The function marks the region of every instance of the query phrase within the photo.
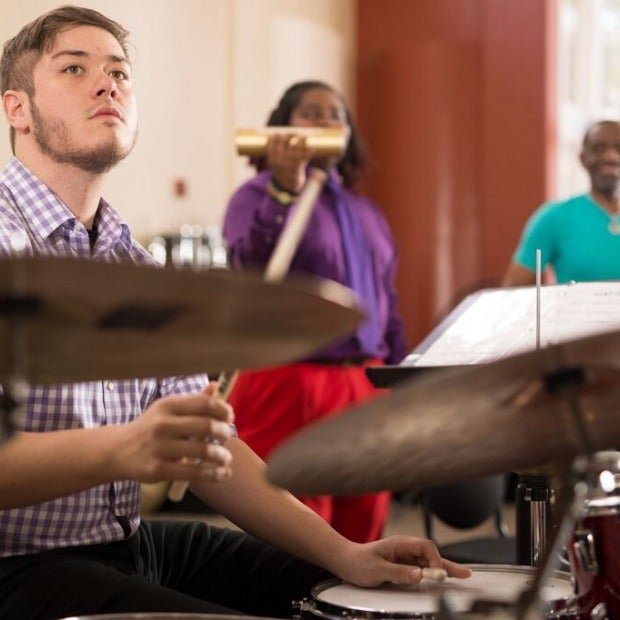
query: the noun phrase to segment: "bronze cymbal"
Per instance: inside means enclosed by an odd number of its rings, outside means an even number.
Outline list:
[[[0,372],[5,379],[18,371],[31,383],[61,383],[103,379],[158,377],[273,365],[300,358],[355,330],[363,318],[350,290],[334,282],[312,278],[289,278],[281,282],[266,282],[261,274],[216,270],[200,272],[62,258],[35,257],[0,259],[0,335],[2,346]]]
[[[268,476],[272,482],[296,493],[349,495],[386,490],[397,490],[440,485],[477,476],[535,468],[554,462],[567,462],[583,451],[605,450],[620,445],[620,331],[567,342],[492,363],[456,369],[428,370],[398,386],[388,395],[306,428],[277,448],[268,459]],[[585,434],[580,434],[575,419],[581,419]]]

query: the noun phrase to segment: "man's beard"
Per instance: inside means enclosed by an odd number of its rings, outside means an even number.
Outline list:
[[[116,141],[111,141],[91,150],[72,148],[69,142],[66,124],[60,120],[44,120],[32,98],[31,101],[31,108],[34,136],[43,153],[51,157],[55,162],[74,166],[88,173],[99,174],[107,172],[128,155],[135,144],[137,131],[128,147],[124,147]]]

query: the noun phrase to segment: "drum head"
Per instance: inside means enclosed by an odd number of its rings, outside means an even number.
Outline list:
[[[445,597],[446,602],[454,612],[468,612],[477,601],[493,601],[502,604],[514,604],[523,592],[532,586],[537,570],[531,567],[487,565],[470,565],[472,576],[466,579],[448,578],[442,582],[426,580],[414,585],[403,585],[385,584],[377,588],[361,588],[335,580],[330,580],[317,585],[312,591],[317,607],[325,606],[328,615],[333,614],[338,617],[337,609],[354,610],[362,612],[367,616],[387,617],[413,617],[417,614],[428,614],[438,611],[438,603],[440,596]],[[558,571],[542,588],[541,599],[546,602],[571,596],[573,594],[569,574]]]
[[[166,612],[153,612],[151,613],[145,612],[143,613],[124,613],[74,616],[69,617],[59,620],[251,620],[252,616],[231,615],[209,614],[180,613]],[[257,618],[254,620],[267,620],[264,618]]]

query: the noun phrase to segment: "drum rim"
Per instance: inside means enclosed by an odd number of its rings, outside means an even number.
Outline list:
[[[359,607],[351,607],[347,608],[337,604],[316,598],[320,593],[335,586],[346,584],[344,580],[337,578],[331,578],[315,584],[311,590],[311,598],[303,601],[301,607],[302,611],[308,611],[313,614],[330,619],[355,618],[365,618],[371,620],[377,618],[384,620],[398,619],[421,620],[432,618],[437,612],[389,612],[385,610],[377,609],[372,610]]]
[[[317,598],[321,593],[333,587],[340,585],[352,585],[339,578],[330,578],[316,584],[311,589],[310,599],[303,599],[301,606],[303,611],[308,611],[314,614],[328,618],[344,618],[343,610],[350,612],[350,617],[371,619],[379,618],[383,620],[398,619],[406,619],[415,620],[435,617],[438,612],[390,611],[378,609],[370,610],[360,607],[344,607],[335,603]],[[534,576],[538,569],[534,567],[525,565],[489,564],[466,564],[472,571],[480,573],[489,572],[516,575]],[[559,579],[571,585],[571,573],[557,569],[550,574],[550,579]]]
[[[536,573],[537,569],[531,566],[525,565],[495,564],[464,564],[474,572],[504,572],[514,574],[520,574],[531,575]],[[314,585],[311,590],[311,595],[314,597],[327,589],[338,585],[347,584],[344,580],[334,577],[320,582]],[[552,572],[552,577],[570,581],[571,576],[570,572],[557,569]]]
[[[207,613],[161,612],[118,612],[111,613],[88,615],[77,615],[65,617],[58,620],[217,620],[252,620],[252,616],[238,615],[231,615]],[[253,620],[268,620],[270,619],[257,617]]]

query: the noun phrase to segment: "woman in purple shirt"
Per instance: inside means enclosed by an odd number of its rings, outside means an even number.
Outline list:
[[[317,159],[303,137],[292,140],[292,133],[274,134],[268,140],[265,157],[253,162],[258,174],[238,189],[231,198],[225,218],[224,231],[233,268],[266,266],[291,213],[290,207],[305,186],[310,166],[323,168],[328,175],[291,264],[290,271],[308,273],[342,283],[355,290],[368,317],[355,334],[318,352],[309,359],[282,367],[241,373],[230,396],[240,436],[264,458],[284,439],[307,424],[335,414],[378,395],[366,376],[364,366],[399,362],[407,352],[394,282],[397,258],[394,242],[386,220],[376,205],[355,191],[356,182],[365,168],[366,154],[346,104],[338,93],[322,82],[311,81],[294,84],[286,91],[268,120],[268,126],[319,127],[343,127],[349,129],[349,139],[343,158]],[[362,542],[380,538],[388,513],[391,494],[384,493],[346,498],[302,497],[303,501],[349,538]]]

